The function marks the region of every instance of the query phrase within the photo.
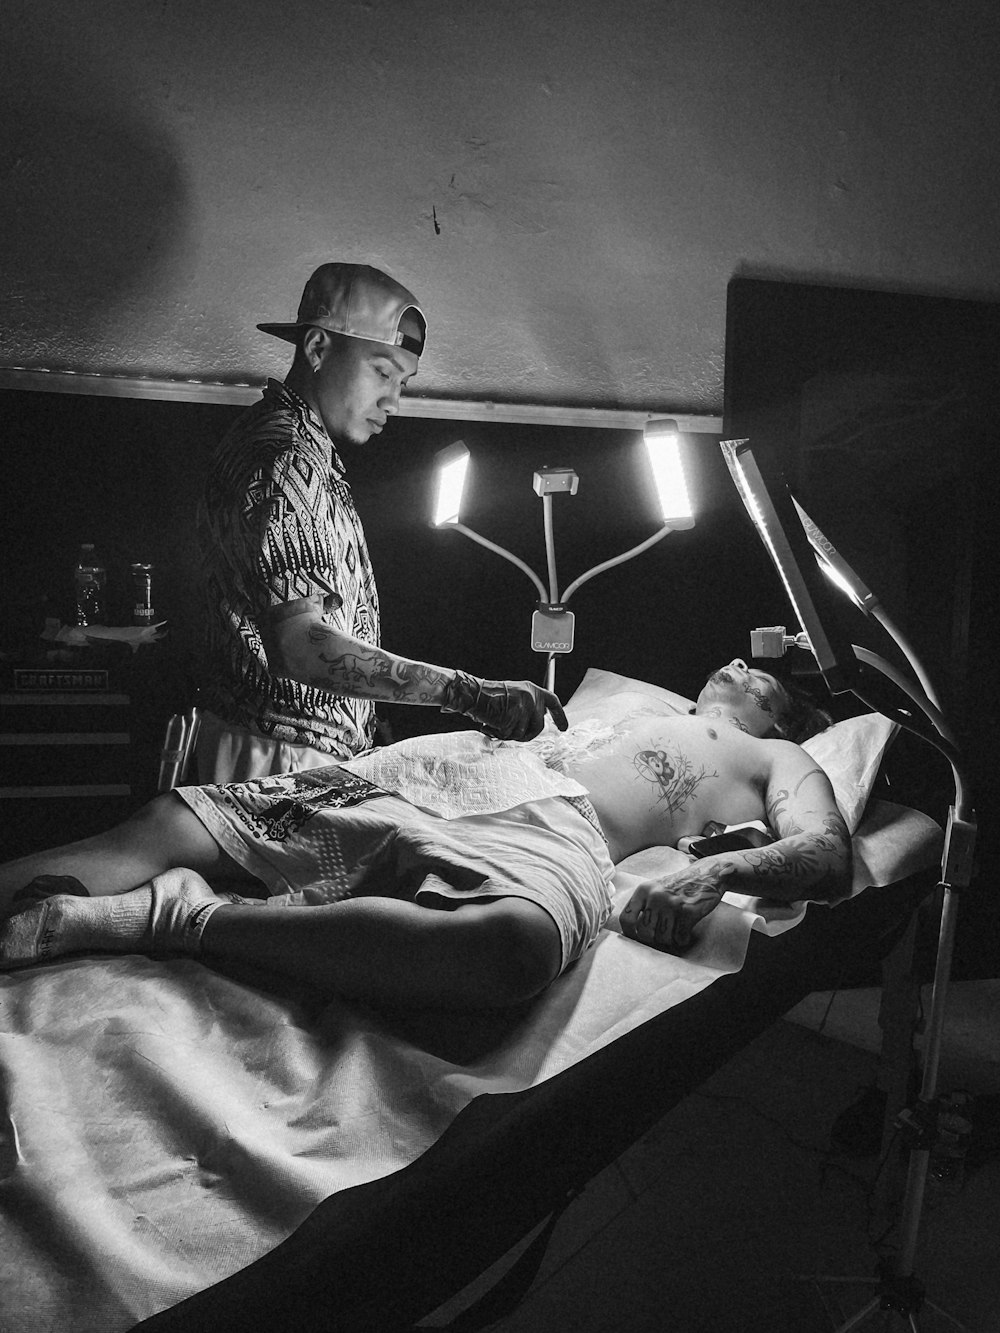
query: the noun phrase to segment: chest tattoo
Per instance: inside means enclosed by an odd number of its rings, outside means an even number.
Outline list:
[[[698,771],[689,758],[676,745],[664,745],[663,748],[641,750],[636,754],[633,762],[640,778],[652,785],[656,802],[666,805],[667,813],[671,815],[680,811],[694,798],[703,781],[719,776],[715,771],[710,772],[703,767]]]

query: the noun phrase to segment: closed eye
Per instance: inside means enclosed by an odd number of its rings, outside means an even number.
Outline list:
[[[778,688],[778,683],[775,677],[762,671],[754,669],[750,671],[750,675],[775,688]]]

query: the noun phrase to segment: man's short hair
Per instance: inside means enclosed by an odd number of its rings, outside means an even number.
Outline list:
[[[780,680],[779,683],[788,701],[775,728],[782,738],[799,744],[829,727],[833,721],[832,715],[819,705],[806,690],[786,680]]]

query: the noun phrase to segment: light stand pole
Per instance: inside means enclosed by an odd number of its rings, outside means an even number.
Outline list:
[[[924,1302],[923,1290],[915,1276],[915,1261],[930,1155],[939,1135],[937,1083],[946,1002],[954,948],[958,892],[970,883],[976,832],[975,816],[959,749],[922,664],[870,592],[790,493],[772,444],[737,439],[720,442],[723,454],[746,510],[772,560],[800,624],[801,633],[788,637],[781,626],[751,632],[753,654],[780,656],[790,643],[808,648],[832,693],[852,692],[865,704],[886,715],[933,745],[951,763],[955,797],[949,811],[942,856],[940,887],[943,896],[921,1089],[915,1105],[902,1110],[896,1121],[909,1136],[908,1172],[900,1216],[898,1255],[881,1265],[878,1279],[814,1278],[810,1280],[874,1285],[877,1295],[835,1333],[848,1333],[879,1312],[903,1319],[911,1330],[919,1330],[917,1315]],[[876,655],[849,642],[830,603],[830,581],[846,592],[864,613],[878,619],[906,660],[912,679]],[[913,716],[896,705],[886,706],[864,682],[863,667],[874,668],[903,691],[923,715],[924,723],[918,729]],[[960,1329],[961,1324],[935,1305],[935,1309]]]
[[[954,792],[945,834],[938,891],[943,894],[931,1001],[927,1023],[921,1086],[915,1105],[905,1107],[894,1119],[909,1150],[905,1188],[899,1216],[899,1250],[893,1261],[882,1261],[877,1279],[825,1276],[812,1281],[875,1287],[877,1293],[855,1314],[837,1328],[834,1333],[850,1333],[878,1314],[905,1321],[905,1326],[918,1333],[918,1314],[924,1303],[960,1330],[964,1327],[947,1312],[927,1299],[914,1271],[931,1152],[939,1139],[938,1079],[946,1005],[953,956],[959,892],[970,884],[976,835],[975,815],[966,776],[952,730],[941,710],[927,674],[911,648],[886,615],[877,616],[906,659],[918,684],[872,651],[853,645],[858,660],[882,673],[915,702],[933,726],[933,736],[916,728],[906,714],[896,711],[893,719],[936,747],[951,764]],[[751,650],[754,656],[780,656],[788,646],[810,649],[808,634],[787,635],[783,625],[751,631]],[[842,568],[829,569],[822,559],[820,563],[863,610],[877,605],[874,598],[838,555]],[[821,540],[836,557],[835,550],[797,505],[813,547]],[[852,693],[875,710],[886,712],[885,703],[867,698],[864,688],[852,685]]]
[[[926,1298],[915,1276],[915,1262],[931,1153],[940,1136],[939,1123],[938,1079],[947,996],[953,959],[959,892],[970,884],[977,828],[972,800],[958,746],[927,671],[900,630],[869,589],[800,505],[792,500],[821,568],[865,614],[877,620],[896,644],[916,679],[910,680],[872,652],[854,645],[855,656],[893,681],[917,705],[934,728],[931,735],[917,729],[900,713],[897,720],[936,747],[951,764],[954,792],[945,833],[938,890],[943,895],[921,1085],[915,1105],[903,1109],[895,1119],[910,1153],[899,1224],[899,1252],[894,1262],[883,1264],[879,1279],[871,1281],[879,1293],[835,1332],[844,1333],[860,1328],[874,1313],[886,1312],[904,1319],[912,1330],[919,1330],[918,1313]],[[927,1304],[959,1329],[962,1324],[928,1300]],[[864,691],[855,687],[853,693],[877,710],[878,705],[864,697]]]
[[[863,1281],[878,1290],[873,1298],[835,1331],[841,1333],[860,1328],[871,1317],[881,1312],[901,1318],[914,1333],[919,1330],[918,1313],[925,1303],[961,1330],[962,1324],[925,1297],[923,1288],[915,1276],[916,1255],[931,1152],[939,1137],[938,1077],[948,988],[950,981],[958,907],[958,892],[970,884],[976,832],[975,817],[964,776],[953,747],[947,741],[938,745],[952,764],[956,798],[950,808],[943,848],[939,888],[943,896],[921,1086],[916,1103],[899,1113],[895,1122],[907,1138],[909,1153],[906,1183],[900,1212],[898,1256],[880,1265],[879,1278]],[[826,1277],[821,1281],[861,1283],[856,1279]]]

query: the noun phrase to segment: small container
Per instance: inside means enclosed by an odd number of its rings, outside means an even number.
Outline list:
[[[106,623],[105,600],[106,569],[102,560],[97,555],[93,543],[83,543],[73,572],[75,597],[75,623],[79,626]]]
[[[153,564],[135,562],[130,565],[130,577],[132,593],[132,624],[138,626],[150,626],[154,623],[155,615],[152,598],[152,578]]]

